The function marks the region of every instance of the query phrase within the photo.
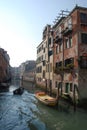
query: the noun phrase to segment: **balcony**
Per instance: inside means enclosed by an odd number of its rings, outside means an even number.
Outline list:
[[[62,66],[57,68],[55,66],[54,70],[54,73],[59,74],[64,73],[62,72],[71,73],[72,72],[74,68],[74,64],[70,63],[72,64],[67,64],[67,66],[63,66],[62,68]]]
[[[70,27],[66,27],[63,32],[63,35],[66,36],[70,34],[71,32],[72,34],[72,26]]]
[[[55,43],[57,44],[61,42],[62,40],[62,36],[61,35],[57,35],[54,40]]]

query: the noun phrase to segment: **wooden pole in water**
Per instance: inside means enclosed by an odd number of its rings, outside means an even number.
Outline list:
[[[74,86],[73,94],[74,102],[74,113],[76,110],[76,103],[75,92],[75,84]]]
[[[24,87],[23,86],[23,76],[21,77],[20,86]]]
[[[75,76],[75,71],[73,69],[72,73],[73,81],[73,101],[74,113],[76,110],[76,101],[75,88],[74,80]]]
[[[58,86],[57,89],[58,87],[57,92],[57,107],[59,107],[59,84]]]

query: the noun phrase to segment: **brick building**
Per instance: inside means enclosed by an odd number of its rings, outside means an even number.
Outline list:
[[[79,95],[79,98],[83,98],[87,97],[87,59],[87,8],[81,7],[76,6],[69,14],[67,17],[62,17],[59,22],[58,24],[53,27],[54,31],[54,68],[55,75],[54,73],[54,78],[56,86],[56,87],[60,87],[61,91],[67,93],[69,93],[72,97],[73,95],[73,90],[78,97]]]
[[[8,54],[7,53],[4,49],[0,48],[0,86],[1,84],[1,83],[6,82],[11,79],[10,65],[9,62],[10,59]]]
[[[47,68],[52,68],[52,70],[48,69],[48,73],[47,74],[47,69],[45,69],[46,74],[45,75],[45,80],[50,81],[51,81],[51,84],[48,84],[48,88],[50,86],[52,86],[52,90],[58,91],[57,90],[59,87],[60,93],[67,93],[71,95],[73,98],[74,94],[76,97],[83,98],[87,98],[87,8],[83,7],[76,6],[71,12],[69,12],[67,16],[63,16],[63,13],[62,15],[58,20],[50,29],[46,34],[47,44],[47,51],[45,59],[45,61],[47,61],[46,57],[48,57],[48,61],[49,67]],[[43,74],[43,69],[42,62],[43,64],[42,60],[40,63],[42,68],[39,74],[41,79],[40,82],[42,85],[43,81],[43,76],[41,77],[42,72]],[[43,58],[43,47],[42,49],[42,53],[41,54]],[[36,75],[37,79],[38,79],[38,74]],[[39,54],[39,52],[37,55],[38,58]],[[39,45],[37,49],[38,51],[39,47]],[[36,65],[39,66],[39,64]],[[44,39],[42,42],[43,43]],[[46,65],[47,67],[47,62]]]

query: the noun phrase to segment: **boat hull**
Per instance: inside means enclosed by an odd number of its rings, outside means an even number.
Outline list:
[[[12,92],[14,93],[12,94],[18,95],[22,95],[24,91],[24,88],[20,87]]]
[[[39,101],[48,106],[55,106],[57,103],[57,99],[49,96],[49,95],[46,94],[42,92],[39,92],[35,94],[35,96]]]

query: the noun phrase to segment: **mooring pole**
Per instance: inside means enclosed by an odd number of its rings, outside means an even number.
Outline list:
[[[58,86],[57,89],[58,87],[57,92],[57,107],[59,107],[59,84]]]
[[[73,94],[74,100],[74,113],[76,110],[76,103],[75,92],[75,84],[74,86]]]

